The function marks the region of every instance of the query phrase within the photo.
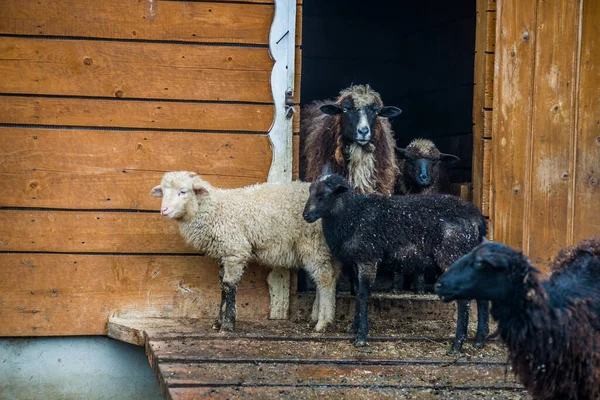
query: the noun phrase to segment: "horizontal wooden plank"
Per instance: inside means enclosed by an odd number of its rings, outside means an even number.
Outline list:
[[[295,341],[271,340],[263,342],[257,342],[252,339],[227,338],[206,340],[195,338],[181,338],[166,340],[153,340],[149,342],[149,348],[153,356],[153,362],[163,363],[174,361],[182,363],[204,361],[213,361],[219,359],[223,359],[240,361],[273,362],[284,360],[301,360],[312,363],[317,362],[349,362],[378,363],[388,360],[404,359],[408,358],[422,360],[455,360],[455,358],[446,355],[449,347],[447,342],[441,343],[428,341],[372,342],[367,350],[355,347],[350,343],[342,341],[321,342],[317,341]],[[465,352],[472,356],[477,357],[477,361],[484,362],[504,362],[506,358],[506,350],[500,343],[494,342],[486,345],[485,349],[465,348]]]
[[[455,399],[466,400],[495,399],[528,399],[523,389],[505,389],[472,387],[458,388],[443,387],[439,388],[425,388],[403,387],[394,388],[380,387],[290,387],[242,387],[237,386],[233,387],[170,388],[167,399],[174,400],[222,399],[252,398],[263,399],[293,400],[300,399],[312,400],[331,399],[373,400],[386,399]]]
[[[4,77],[0,82],[0,92],[9,93],[138,98],[227,101],[272,102],[270,77],[273,64],[267,48],[254,48],[226,46],[195,46],[180,44],[113,42],[72,40],[52,40],[33,38],[0,37],[0,74]]]
[[[367,365],[272,364],[238,363],[213,363],[191,364],[166,363],[159,365],[159,373],[163,376],[167,387],[174,385],[235,385],[241,382],[245,385],[250,386],[265,384],[274,385],[312,385],[316,386],[335,385],[384,386],[397,386],[402,385],[432,387],[442,384],[446,386],[470,385],[474,382],[482,386],[518,387],[512,379],[505,380],[505,367],[500,365],[487,366],[475,365],[444,365],[438,368],[421,365],[395,365],[391,366]]]
[[[267,132],[273,122],[274,112],[273,105],[217,103],[176,102],[156,101],[112,100],[77,98],[60,98],[13,96],[0,96],[0,123],[12,124],[105,127],[156,129],[223,131]]]
[[[270,142],[266,135],[257,135],[169,132],[71,130],[11,128],[0,128],[0,176],[4,186],[13,189],[0,192],[0,207],[29,207],[107,209],[157,209],[156,199],[149,196],[149,190],[160,182],[164,171],[187,170],[197,172],[212,184],[224,188],[239,187],[266,181],[271,162]],[[299,137],[294,135],[294,154],[298,154]],[[293,176],[298,177],[298,164],[295,156]]]
[[[159,40],[177,40],[182,41],[268,44],[268,35],[274,12],[274,5],[250,4],[235,4],[220,2],[151,1],[147,0],[139,1],[106,0],[98,3],[83,2],[78,0],[52,1],[24,0],[9,0],[3,2],[0,8],[0,32],[4,34],[90,37],[101,38]]]
[[[192,256],[123,256],[36,254],[0,254],[0,313],[2,320],[0,327],[1,336],[105,335],[108,317],[112,315],[192,317],[216,318],[220,300],[220,290],[218,284],[218,266],[206,257]],[[257,267],[249,267],[238,288],[238,315],[240,319],[263,319],[268,317],[269,295],[266,280],[267,271]],[[203,324],[210,323],[204,319]]]
[[[47,211],[9,210],[0,210],[0,251],[67,252],[154,253],[194,253],[193,249],[187,246],[180,236],[176,223],[163,217],[158,213],[106,212]],[[160,199],[155,199],[156,208],[160,208]]]

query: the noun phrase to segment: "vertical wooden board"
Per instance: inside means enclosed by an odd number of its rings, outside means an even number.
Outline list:
[[[489,109],[493,107],[493,96],[494,74],[494,63],[495,57],[494,53],[485,53],[485,67],[484,90],[484,108]]]
[[[107,319],[112,315],[131,317],[163,317],[216,318],[220,302],[220,292],[218,280],[218,265],[207,257],[195,256],[127,256],[48,254],[0,254],[0,314],[2,321],[0,325],[0,336],[106,335]],[[267,270],[251,265],[246,271],[238,287],[238,318],[243,319],[267,319],[269,295],[266,285]],[[209,325],[212,321],[204,320],[196,323]]]
[[[574,170],[571,207],[571,242],[576,243],[580,240],[600,233],[600,23],[600,1],[586,0],[583,6],[581,46],[581,62],[578,111],[578,127],[574,152]]]
[[[483,161],[483,147],[482,138],[484,134],[483,97],[485,71],[484,67],[485,59],[485,40],[487,19],[485,18],[487,5],[487,0],[477,0],[476,7],[476,30],[475,45],[474,70],[473,115],[473,147],[472,170],[473,196],[473,203],[481,207],[482,201]]]
[[[491,139],[492,137],[493,129],[492,131],[493,115],[493,111],[491,110],[485,110],[483,114],[483,138]]]
[[[526,197],[526,212],[524,220],[524,248],[534,264],[543,269],[559,250],[567,245],[568,217],[568,203],[570,184],[570,170],[572,141],[574,140],[576,119],[575,100],[578,77],[578,60],[579,2],[563,0],[554,2],[539,1],[538,13],[536,48],[532,125],[531,161]]]
[[[490,215],[491,191],[491,179],[492,173],[491,169],[492,165],[492,143],[490,139],[483,139],[483,182],[482,195],[481,210],[484,216],[489,217]]]
[[[485,15],[486,15],[485,43],[485,49],[484,49],[486,53],[495,53],[496,29],[495,31],[496,23],[496,11],[486,11]]]
[[[493,203],[494,236],[496,240],[518,248],[522,247],[523,232],[525,167],[531,118],[531,100],[533,89],[533,75],[536,15],[536,1],[505,0],[498,3],[497,14],[497,34],[494,84],[493,119],[493,183],[494,205]]]

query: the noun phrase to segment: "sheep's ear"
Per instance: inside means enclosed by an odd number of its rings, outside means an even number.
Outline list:
[[[151,190],[150,195],[154,197],[161,197],[163,196],[163,192],[161,186],[159,185],[160,186],[156,186]]]
[[[332,193],[337,195],[340,194],[344,193],[348,191],[348,187],[344,185],[339,184],[333,189]]]
[[[390,119],[396,117],[402,113],[402,110],[397,107],[391,106],[385,106],[378,112],[378,116]]]
[[[323,113],[330,115],[336,115],[342,113],[343,111],[342,107],[336,104],[328,104],[321,106],[320,109]]]
[[[321,173],[321,175],[328,175],[332,174],[332,169],[330,163],[326,163],[323,167]]]
[[[192,188],[197,196],[203,196],[208,194],[208,190],[199,183],[198,182],[194,182],[192,186]]]
[[[440,153],[440,161],[447,165],[452,165],[458,163],[460,160],[460,158],[452,154]]]

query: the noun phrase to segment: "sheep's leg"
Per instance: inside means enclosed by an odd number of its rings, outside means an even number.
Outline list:
[[[393,288],[392,292],[395,293],[399,293],[403,291],[404,285],[404,275],[403,266],[401,263],[397,263],[394,270],[393,284]]]
[[[237,286],[242,277],[245,264],[241,264],[238,262],[225,261],[224,259],[223,264],[224,273],[223,276],[223,283],[222,294],[225,298],[225,305],[222,318],[220,332],[234,331],[235,326],[237,311],[236,302]]]
[[[368,310],[371,287],[375,281],[377,269],[377,263],[365,263],[358,265],[358,276],[359,284],[357,298],[358,308],[357,306],[358,315],[355,314],[355,322],[358,318],[358,328],[357,337],[355,343],[356,347],[366,346],[369,327],[368,316]]]
[[[354,334],[358,332],[359,323],[360,307],[360,303],[358,294],[355,294],[355,312],[352,324],[349,333]],[[353,280],[354,282],[354,277],[358,277],[358,268],[357,264],[352,266],[353,274]],[[358,286],[356,292],[358,293]]]
[[[457,322],[456,335],[448,355],[454,355],[459,354],[462,350],[462,346],[467,337],[467,333],[469,317],[470,304],[470,300],[457,300],[458,315]]]
[[[221,299],[218,316],[216,320],[213,324],[212,329],[217,330],[221,328],[222,323],[226,305],[226,295],[224,289],[223,280],[224,272],[224,268],[222,264],[220,264],[219,273],[219,283],[221,291]]]
[[[474,346],[478,348],[483,348],[485,344],[487,337],[489,333],[489,301],[485,300],[478,300],[477,305],[478,323]]]
[[[357,276],[354,265],[344,264],[342,266],[342,271],[346,274],[350,284],[350,295],[355,296],[357,292],[358,283],[356,278]]]
[[[418,294],[424,294],[425,292],[425,275],[424,271],[420,271],[415,274],[415,279],[413,285],[414,291]]]
[[[312,309],[311,316],[311,322],[315,323],[319,320],[320,300],[320,292],[318,282],[317,284],[315,298]]]

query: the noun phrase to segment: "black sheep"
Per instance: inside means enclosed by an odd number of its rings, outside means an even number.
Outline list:
[[[600,399],[600,237],[583,241],[576,246],[563,250],[554,263],[554,271],[549,280],[540,281],[538,270],[531,265],[522,253],[498,243],[484,243],[457,261],[441,276],[436,285],[436,291],[444,301],[468,298],[492,301],[492,315],[498,322],[500,336],[507,345],[513,369],[522,383],[533,397],[539,399]]]
[[[309,197],[303,215],[307,222],[314,222],[321,218],[325,238],[333,256],[346,265],[352,265],[358,281],[355,315],[350,331],[357,333],[356,346],[365,346],[368,329],[368,304],[371,286],[375,279],[378,265],[382,263],[398,263],[408,270],[421,268],[425,265],[436,264],[442,271],[454,261],[480,243],[486,232],[485,219],[474,205],[454,196],[449,195],[389,196],[357,194],[348,182],[339,175],[329,175],[326,167],[323,175],[311,184]],[[469,301],[460,301],[458,305],[458,326],[451,352],[459,352],[467,334]],[[476,340],[478,345],[483,346],[488,332],[488,303],[483,301],[478,304],[478,329]]]
[[[415,139],[404,149],[396,149],[399,160],[400,173],[394,189],[395,194],[426,194],[451,193],[451,183],[448,176],[447,167],[452,165],[461,160],[457,156],[440,152],[432,141],[425,139]]]
[[[400,148],[396,149],[400,171],[394,190],[395,194],[438,194],[443,193],[452,194],[451,182],[446,168],[461,160],[457,156],[440,152],[434,143],[427,139],[413,139],[405,149]],[[425,293],[425,269],[423,268],[415,273],[413,286],[416,293]],[[404,284],[404,274],[396,268],[394,272],[393,292],[402,292]]]

